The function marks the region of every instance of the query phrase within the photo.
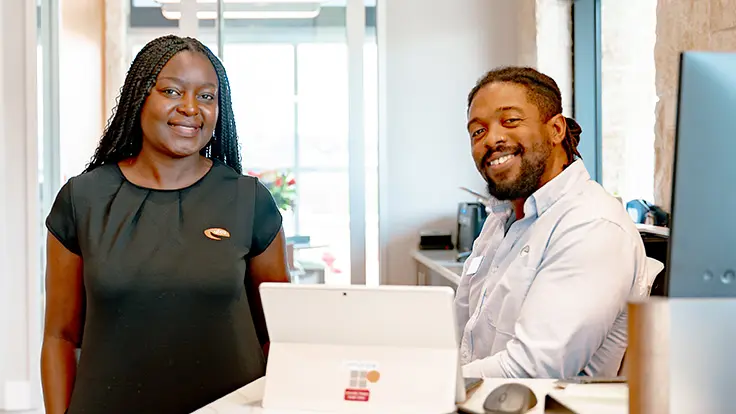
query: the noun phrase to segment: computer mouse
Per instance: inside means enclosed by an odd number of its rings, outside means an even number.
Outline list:
[[[521,414],[525,413],[537,404],[537,399],[533,391],[526,386],[519,383],[507,383],[496,388],[489,394],[484,403],[484,409],[486,414]]]

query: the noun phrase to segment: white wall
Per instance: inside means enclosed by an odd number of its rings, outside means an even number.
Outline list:
[[[0,410],[14,408],[31,409],[30,386],[38,383],[38,351],[40,347],[40,280],[38,272],[39,255],[38,242],[38,204],[36,90],[36,51],[35,2],[24,0],[1,0],[0,5],[0,201],[0,297],[0,381]]]
[[[515,0],[403,0],[399,1],[385,0],[379,3],[378,29],[383,102],[379,122],[381,131],[380,212],[382,282],[390,284],[412,284],[416,283],[415,266],[409,254],[418,244],[420,231],[427,228],[452,230],[456,223],[457,202],[470,200],[457,186],[465,186],[484,191],[485,185],[475,169],[466,130],[466,96],[478,78],[493,67],[517,63],[519,38],[517,21],[519,14]]]

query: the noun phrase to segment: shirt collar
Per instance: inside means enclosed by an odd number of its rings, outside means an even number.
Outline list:
[[[565,169],[557,176],[540,188],[527,199],[524,205],[524,216],[527,217],[531,215],[540,216],[558,200],[581,183],[586,182],[590,180],[590,176],[582,160],[578,159]],[[495,214],[505,221],[512,215],[513,209],[512,205],[510,201],[501,201],[491,196],[488,200],[491,213]]]
[[[540,216],[556,202],[566,194],[573,190],[581,184],[590,180],[590,176],[582,160],[578,159],[566,168],[558,175],[532,194],[526,201],[524,205],[524,213],[525,217],[532,215]]]

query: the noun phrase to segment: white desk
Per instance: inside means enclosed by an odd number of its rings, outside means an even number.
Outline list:
[[[417,285],[436,285],[449,286],[456,288],[460,281],[463,267],[463,262],[456,262],[457,251],[453,250],[420,250],[412,252],[412,256],[417,264]]]
[[[270,411],[260,407],[261,400],[263,395],[265,383],[265,376],[259,379],[194,412],[193,414],[224,414],[233,413],[244,414],[269,413]]]
[[[514,380],[496,379],[486,378],[480,387],[473,392],[470,397],[462,406],[463,410],[480,414],[484,414],[483,404],[488,394],[499,385],[510,382],[514,382],[524,384],[534,391],[539,403],[527,414],[542,414],[544,411],[544,399],[547,393],[554,389],[554,384],[556,380],[538,379],[520,379]]]
[[[569,386],[564,390],[555,389],[555,380],[535,379],[506,380],[502,379],[486,379],[482,385],[473,393],[468,401],[462,405],[464,409],[481,414],[483,413],[482,405],[487,395],[496,387],[507,382],[517,382],[528,386],[534,391],[539,402],[528,414],[544,414],[545,395],[550,394],[578,414],[628,414],[628,396],[627,387],[623,384],[599,385],[583,385]],[[264,389],[265,377],[255,381],[212,403],[198,410],[194,414],[310,414],[310,412],[304,412],[269,410],[261,408],[261,400]]]

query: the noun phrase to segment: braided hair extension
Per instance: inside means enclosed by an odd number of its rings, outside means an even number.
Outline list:
[[[188,51],[200,53],[208,58],[214,68],[218,78],[219,114],[212,139],[200,152],[203,156],[220,161],[242,174],[241,159],[228,79],[225,69],[221,62],[207,47],[197,40],[189,37],[184,38],[173,35],[167,35],[153,40],[146,44],[136,56],[129,69],[114,110],[92,159],[84,171],[88,172],[104,164],[113,164],[139,154],[142,147],[142,131],[140,117],[143,105],[155,84],[162,69],[173,56],[182,51]]]
[[[480,89],[489,84],[505,82],[521,85],[527,87],[529,99],[537,106],[544,123],[556,115],[562,113],[562,97],[558,86],[552,78],[532,68],[526,67],[503,67],[490,71],[480,79],[468,95],[468,111],[473,100]],[[582,157],[577,148],[582,130],[579,124],[572,118],[565,117],[567,128],[562,144],[568,159],[568,165],[577,159]]]

